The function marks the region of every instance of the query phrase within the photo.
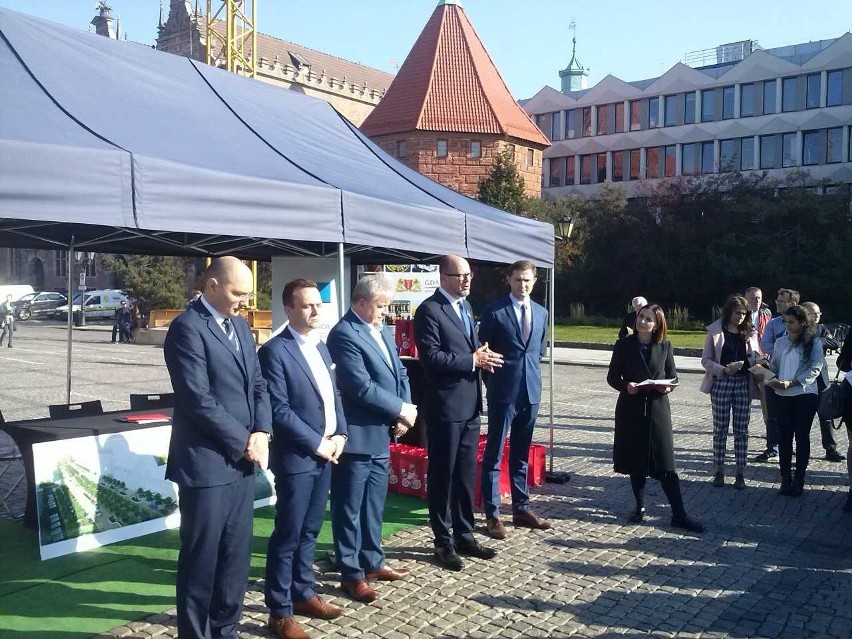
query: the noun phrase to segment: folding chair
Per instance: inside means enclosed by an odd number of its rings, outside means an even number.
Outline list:
[[[51,419],[65,419],[77,417],[94,416],[104,413],[100,399],[73,404],[69,404],[49,405],[49,413]]]
[[[23,517],[26,499],[25,469],[21,453],[14,441],[6,432],[0,431],[0,518],[15,519]],[[2,413],[0,413],[0,428],[4,423]]]
[[[174,393],[162,393],[158,394],[130,394],[130,404],[131,410],[145,410],[167,408],[174,408],[175,402]]]

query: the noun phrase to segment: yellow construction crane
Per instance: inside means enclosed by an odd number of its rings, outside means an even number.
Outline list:
[[[223,61],[225,70],[256,78],[258,56],[257,52],[257,0],[207,0],[206,27],[206,51],[207,63],[212,66],[216,66]],[[250,307],[256,307],[257,299],[257,261],[252,260],[250,264],[253,280],[253,292]],[[220,23],[224,23],[223,31]]]

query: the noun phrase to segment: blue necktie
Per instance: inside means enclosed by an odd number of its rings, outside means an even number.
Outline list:
[[[471,324],[470,319],[464,305],[463,299],[458,301],[459,306],[461,319],[468,337],[472,337]]]
[[[222,325],[229,343],[232,348],[237,352],[239,352],[239,347],[235,332],[232,324],[230,318],[224,318]]]

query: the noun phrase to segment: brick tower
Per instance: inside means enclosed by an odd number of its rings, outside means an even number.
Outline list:
[[[538,197],[541,191],[542,151],[550,143],[513,98],[458,0],[439,0],[438,5],[411,50],[384,97],[359,128],[389,153],[412,168],[433,179],[468,196],[476,197],[480,178],[487,175],[496,154],[508,147],[513,151],[516,165],[524,180],[527,194]]]

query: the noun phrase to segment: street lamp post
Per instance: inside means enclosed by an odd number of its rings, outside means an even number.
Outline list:
[[[549,291],[550,323],[550,350],[549,357],[550,379],[550,388],[549,443],[549,457],[548,468],[545,474],[545,482],[564,484],[570,480],[570,474],[563,471],[554,471],[553,465],[554,459],[554,377],[555,369],[554,360],[555,322],[555,259],[551,272]],[[556,240],[562,244],[567,244],[573,231],[573,218],[566,214],[555,224]]]

